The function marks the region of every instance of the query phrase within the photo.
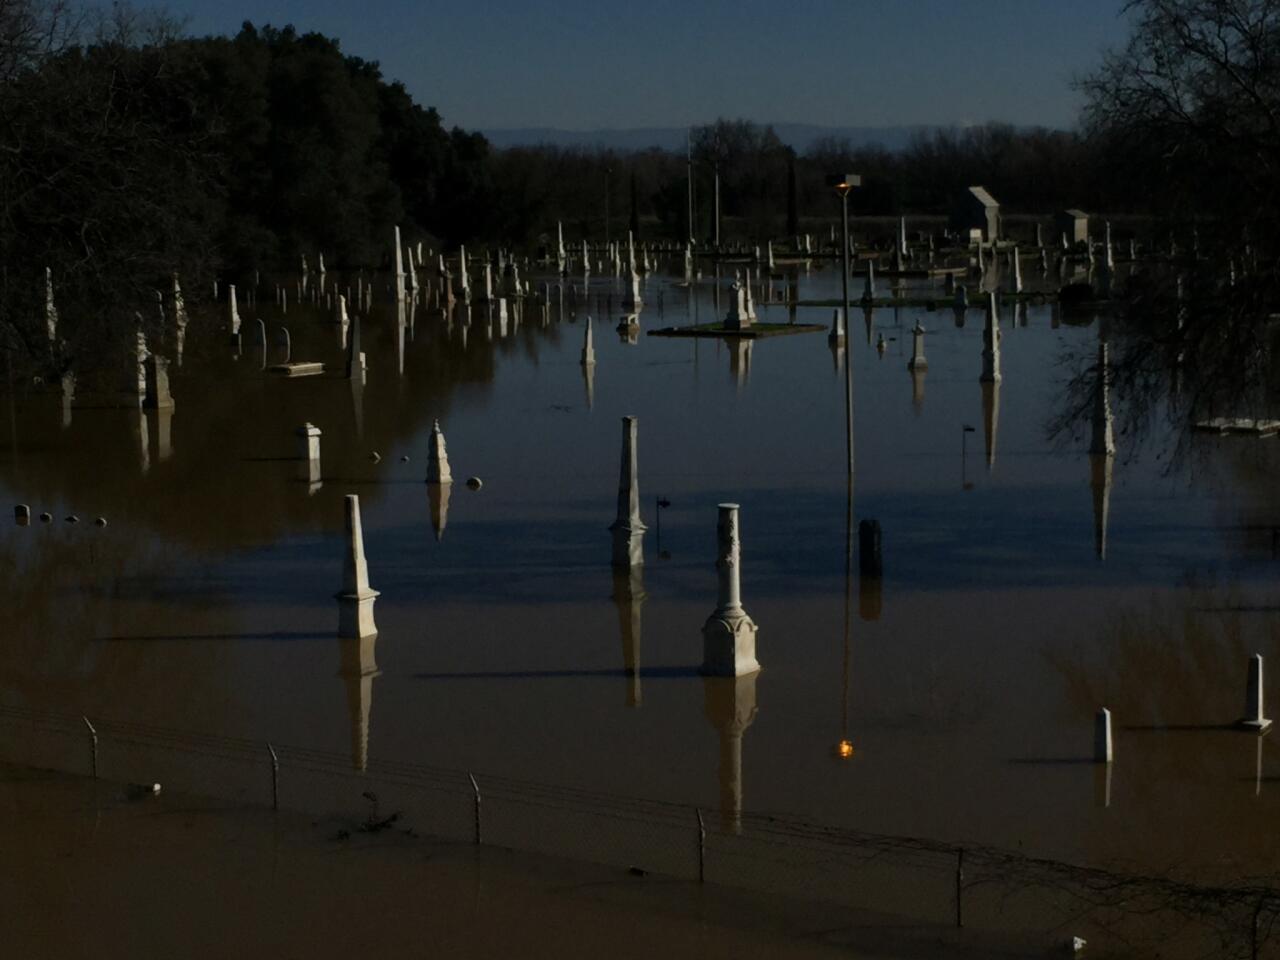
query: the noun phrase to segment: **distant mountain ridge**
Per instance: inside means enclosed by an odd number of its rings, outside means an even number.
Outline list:
[[[601,147],[622,150],[641,150],[655,147],[672,150],[684,149],[688,127],[672,127],[586,130],[579,131],[545,127],[484,129],[480,131],[497,147],[548,145],[564,147]],[[831,127],[805,124],[775,123],[772,127],[784,143],[803,153],[815,142],[824,138],[848,139],[855,148],[877,145],[891,151],[903,150],[917,133],[927,133],[940,128],[929,125],[912,125],[877,127]]]

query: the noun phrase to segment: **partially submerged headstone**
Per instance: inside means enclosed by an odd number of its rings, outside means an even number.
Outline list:
[[[704,659],[701,672],[711,676],[737,677],[755,673],[761,669],[756,655],[757,627],[742,606],[740,584],[741,552],[738,504],[725,503],[718,506],[717,547],[718,594],[716,607],[703,626]]]
[[[1113,761],[1112,713],[1106,708],[1101,708],[1095,716],[1094,749],[1094,762],[1108,764]]]
[[[924,335],[926,331],[918,319],[913,329],[913,348],[912,355],[907,365],[909,371],[925,371],[928,365],[924,350]]]
[[[54,294],[50,267],[45,267],[46,279],[45,315],[48,339],[51,345],[56,344],[58,319],[58,313],[54,300]]]
[[[872,303],[876,296],[874,268],[874,261],[868,259],[867,264],[867,269],[862,300],[863,304]]]
[[[613,536],[612,565],[617,569],[643,564],[642,536],[647,528],[641,518],[639,497],[637,444],[638,420],[635,416],[624,416],[622,420],[622,449],[615,519],[609,528]]]
[[[730,286],[729,308],[724,321],[725,330],[738,331],[749,328],[751,324],[751,319],[747,311],[743,287],[740,282],[736,281]]]
[[[295,432],[299,442],[300,465],[297,478],[313,485],[319,485],[321,477],[321,429],[308,422],[299,427]]]
[[[231,335],[234,337],[239,336],[241,321],[238,311],[236,292],[236,286],[233,284],[228,284],[228,323]]]
[[[396,297],[397,301],[403,301],[406,295],[405,284],[405,277],[400,229],[398,225],[394,227],[394,241],[395,283]]]
[[[1262,732],[1270,727],[1272,721],[1264,716],[1263,657],[1259,654],[1254,654],[1249,662],[1244,715],[1238,722],[1238,726],[1251,731]]]
[[[345,369],[345,379],[352,380],[358,378],[363,382],[364,376],[364,357],[361,351],[361,322],[358,314],[351,321]]]
[[[374,602],[380,594],[369,586],[367,564],[364,548],[359,500],[357,495],[346,495],[345,500],[345,543],[343,567],[343,589],[336,595],[339,605],[339,638],[358,639],[377,635],[373,613]]]
[[[146,399],[147,391],[147,377],[146,362],[148,355],[147,342],[143,330],[139,327],[136,333],[133,362],[133,369],[128,378],[127,384],[131,392],[135,391],[137,405],[141,407]]]
[[[429,442],[426,477],[427,484],[444,484],[451,483],[452,479],[444,435],[437,420],[434,420]]]

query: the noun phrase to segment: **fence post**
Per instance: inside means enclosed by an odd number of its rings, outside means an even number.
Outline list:
[[[92,778],[96,780],[98,777],[98,737],[95,728],[86,716],[81,716],[84,722],[89,731],[91,742],[91,768]]]
[[[474,793],[474,843],[479,846],[482,842],[481,813],[481,793],[476,779],[473,774],[468,774]]]
[[[698,861],[699,883],[705,883],[705,841],[706,837],[705,824],[702,812],[700,808],[696,808],[699,834],[698,855]]]
[[[272,806],[273,810],[278,811],[278,788],[279,762],[277,754],[272,745],[268,742],[267,746],[271,757],[272,767]]]
[[[958,852],[955,879],[955,893],[956,927],[963,928],[963,901],[962,903],[964,872],[964,851],[962,847]]]

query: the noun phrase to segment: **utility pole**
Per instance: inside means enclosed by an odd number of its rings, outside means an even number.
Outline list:
[[[842,289],[843,297],[843,329],[847,344],[851,342],[848,323],[849,307],[848,279],[850,270],[850,246],[848,208],[848,195],[852,189],[861,185],[861,175],[847,173],[828,176],[828,184],[834,187],[842,202],[843,250]],[[845,368],[845,386],[847,441],[847,467],[850,478],[854,475],[854,447],[852,351],[846,355]]]
[[[688,210],[688,239],[691,246],[695,238],[694,215],[693,172],[691,134],[691,127],[687,132],[687,188]]]

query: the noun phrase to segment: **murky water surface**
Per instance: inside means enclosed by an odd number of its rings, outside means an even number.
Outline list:
[[[191,323],[182,367],[172,367],[173,412],[129,410],[85,390],[65,409],[59,392],[17,385],[0,422],[0,491],[55,522],[0,526],[5,642],[0,645],[0,704],[347,753],[354,769],[371,758],[410,761],[649,798],[785,813],[869,831],[989,844],[1047,857],[1212,878],[1261,872],[1276,861],[1277,759],[1268,740],[1226,729],[1243,711],[1247,656],[1276,654],[1274,441],[1206,439],[1170,471],[1171,436],[1157,431],[1137,443],[1120,432],[1109,469],[1090,461],[1088,439],[1052,444],[1044,427],[1066,404],[1062,357],[1094,350],[1100,324],[1038,304],[1002,318],[1002,382],[981,385],[982,311],[877,308],[869,339],[856,310],[848,356],[854,367],[856,453],[853,522],[874,517],[883,529],[884,579],[864,580],[848,566],[842,360],[822,332],[767,338],[740,347],[718,340],[619,336],[596,298],[622,295],[614,278],[591,278],[591,304],[529,305],[503,327],[484,307],[411,311],[401,345],[394,306],[377,305],[362,326],[369,373],[362,389],[337,376],[290,379],[266,375],[253,317],[267,321],[269,364],[284,359],[277,330],[289,327],[293,360],[319,360],[341,370],[340,335],[323,307],[248,308],[238,357],[213,326]],[[715,605],[715,504],[741,503],[743,603],[759,626],[760,675],[750,685],[757,713],[741,738],[741,780],[735,779],[723,718],[699,675],[702,624]],[[359,493],[379,634],[363,665],[336,640],[344,494]],[[610,547],[623,415],[638,416],[645,563],[640,577],[614,580]],[[708,277],[692,293],[665,272],[646,279],[641,331],[715,317],[717,296]],[[444,429],[455,481],[443,501],[423,483],[432,421]],[[1108,779],[1091,763],[1093,712],[1104,705],[1116,716],[1116,759]],[[306,421],[322,429],[322,482],[299,482],[295,429]],[[759,304],[762,321],[830,324],[831,308]],[[836,296],[838,273],[789,267],[803,300]],[[925,325],[928,372],[914,378],[906,369],[914,322]],[[586,313],[594,313],[596,366],[586,375],[579,360]]]

